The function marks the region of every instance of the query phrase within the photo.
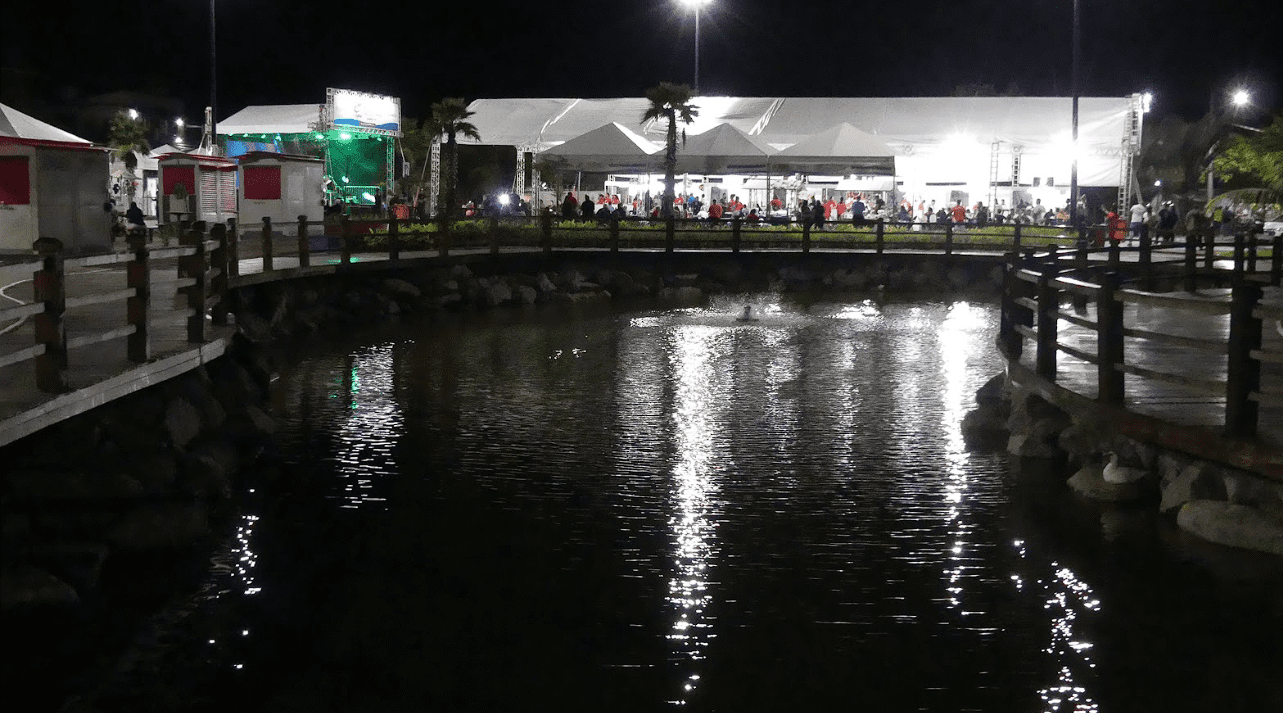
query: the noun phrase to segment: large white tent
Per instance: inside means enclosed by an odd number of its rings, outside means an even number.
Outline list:
[[[963,193],[974,199],[1047,193],[1044,202],[1063,202],[1073,157],[1077,153],[1079,186],[1119,188],[1119,198],[1125,198],[1132,186],[1131,159],[1140,148],[1140,95],[1121,97],[1080,97],[1077,148],[1072,139],[1072,100],[1067,97],[940,97],[916,98],[694,97],[692,103],[700,111],[694,123],[682,127],[692,138],[726,123],[758,142],[781,151],[778,167],[809,172],[843,169],[852,177],[869,168],[849,159],[861,157],[831,155],[827,168],[822,161],[784,163],[790,148],[811,140],[822,142],[824,133],[835,130],[836,148],[859,131],[892,152],[897,186],[905,194],[949,198]],[[662,147],[667,127],[665,121],[641,120],[649,105],[646,99],[509,98],[476,100],[470,104],[471,118],[485,145],[508,145],[538,154],[612,121]],[[710,163],[705,159],[686,163],[691,170]],[[779,170],[773,155],[771,171]]]
[[[659,149],[655,145],[617,122],[611,122],[545,151],[544,155],[564,158],[573,167],[581,170],[648,171],[653,163],[651,157]]]
[[[777,151],[729,123],[722,123],[706,131],[690,137],[682,144],[678,153],[677,169],[681,172],[714,173],[762,173],[770,168],[770,156]]]
[[[0,252],[29,252],[37,237],[50,237],[61,240],[68,252],[91,252],[110,249],[111,212],[104,209],[108,176],[108,152],[84,139],[0,103]]]

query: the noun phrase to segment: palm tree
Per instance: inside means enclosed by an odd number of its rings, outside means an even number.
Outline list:
[[[665,217],[672,215],[675,194],[675,172],[677,149],[677,131],[676,124],[679,119],[686,124],[690,124],[698,114],[698,109],[689,103],[692,97],[692,91],[689,86],[663,82],[647,91],[645,96],[651,104],[642,117],[642,122],[654,120],[667,119],[667,128],[665,162],[665,190],[662,210]]]
[[[458,176],[457,139],[459,135],[479,141],[481,137],[476,127],[466,120],[473,115],[462,98],[445,98],[431,106],[431,117],[428,122],[427,133],[431,136],[438,138],[443,135],[447,138],[442,156],[444,165],[442,175],[445,180],[445,207],[440,213],[444,224],[448,224],[459,209],[456,192]]]

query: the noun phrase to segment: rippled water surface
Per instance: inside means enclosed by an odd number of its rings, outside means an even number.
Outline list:
[[[189,701],[275,710],[697,710],[1023,711],[1264,710],[1278,701],[1281,574],[1275,560],[1194,543],[1147,509],[1110,508],[1076,500],[1046,468],[1016,469],[1004,456],[967,454],[958,428],[977,388],[1001,368],[993,345],[996,308],[974,303],[800,303],[755,295],[692,309],[562,314],[536,310],[454,316],[312,349],[281,377],[275,406],[282,420],[280,477],[242,518],[205,601],[183,629]],[[757,322],[736,321],[745,301],[753,303]]]

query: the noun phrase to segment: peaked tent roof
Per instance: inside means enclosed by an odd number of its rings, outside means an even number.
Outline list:
[[[780,152],[780,157],[802,157],[823,158],[846,157],[888,157],[896,155],[885,142],[842,121],[826,130],[803,139]]]
[[[659,150],[654,144],[617,122],[611,122],[542,152],[546,155],[564,157],[572,161],[576,167],[591,170],[617,170],[644,167],[653,162],[649,158]]]
[[[249,106],[220,121],[217,126],[218,135],[243,134],[294,134],[316,131],[320,126],[324,104],[293,104],[291,105],[259,105]]]
[[[780,152],[774,162],[779,167],[802,171],[886,175],[895,173],[894,152],[884,141],[843,122],[814,135],[805,138]]]
[[[729,123],[722,123],[704,132],[688,138],[683,146],[679,147],[677,160],[679,172],[703,172],[708,173],[764,170],[767,165],[767,157],[776,152],[772,148]]]
[[[0,104],[0,137],[19,139],[30,141],[66,144],[82,144],[89,147],[91,142],[28,115],[4,104]]]

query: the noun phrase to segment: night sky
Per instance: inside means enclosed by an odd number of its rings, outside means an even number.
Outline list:
[[[692,83],[694,26],[691,14],[675,1],[543,3],[490,0],[483,2],[350,3],[217,0],[219,118],[252,104],[323,102],[327,85],[401,96],[404,115],[421,116],[440,97],[582,96],[595,97],[639,96],[660,80]],[[951,96],[960,85],[990,85],[997,91],[1034,96],[1069,95],[1072,0],[970,0],[858,3],[829,0],[713,0],[700,17],[702,93],[747,96]],[[1151,89],[1156,95],[1155,111],[1195,117],[1206,112],[1210,95],[1243,85],[1252,91],[1257,110],[1279,108],[1283,1],[1261,0],[1218,3],[1183,0],[1081,0],[1083,36],[1083,94],[1118,96]],[[6,31],[0,47],[7,101],[64,97],[127,89],[178,97],[187,104],[187,116],[198,117],[209,96],[209,0],[147,0],[132,4],[76,1],[8,3],[4,12]]]

